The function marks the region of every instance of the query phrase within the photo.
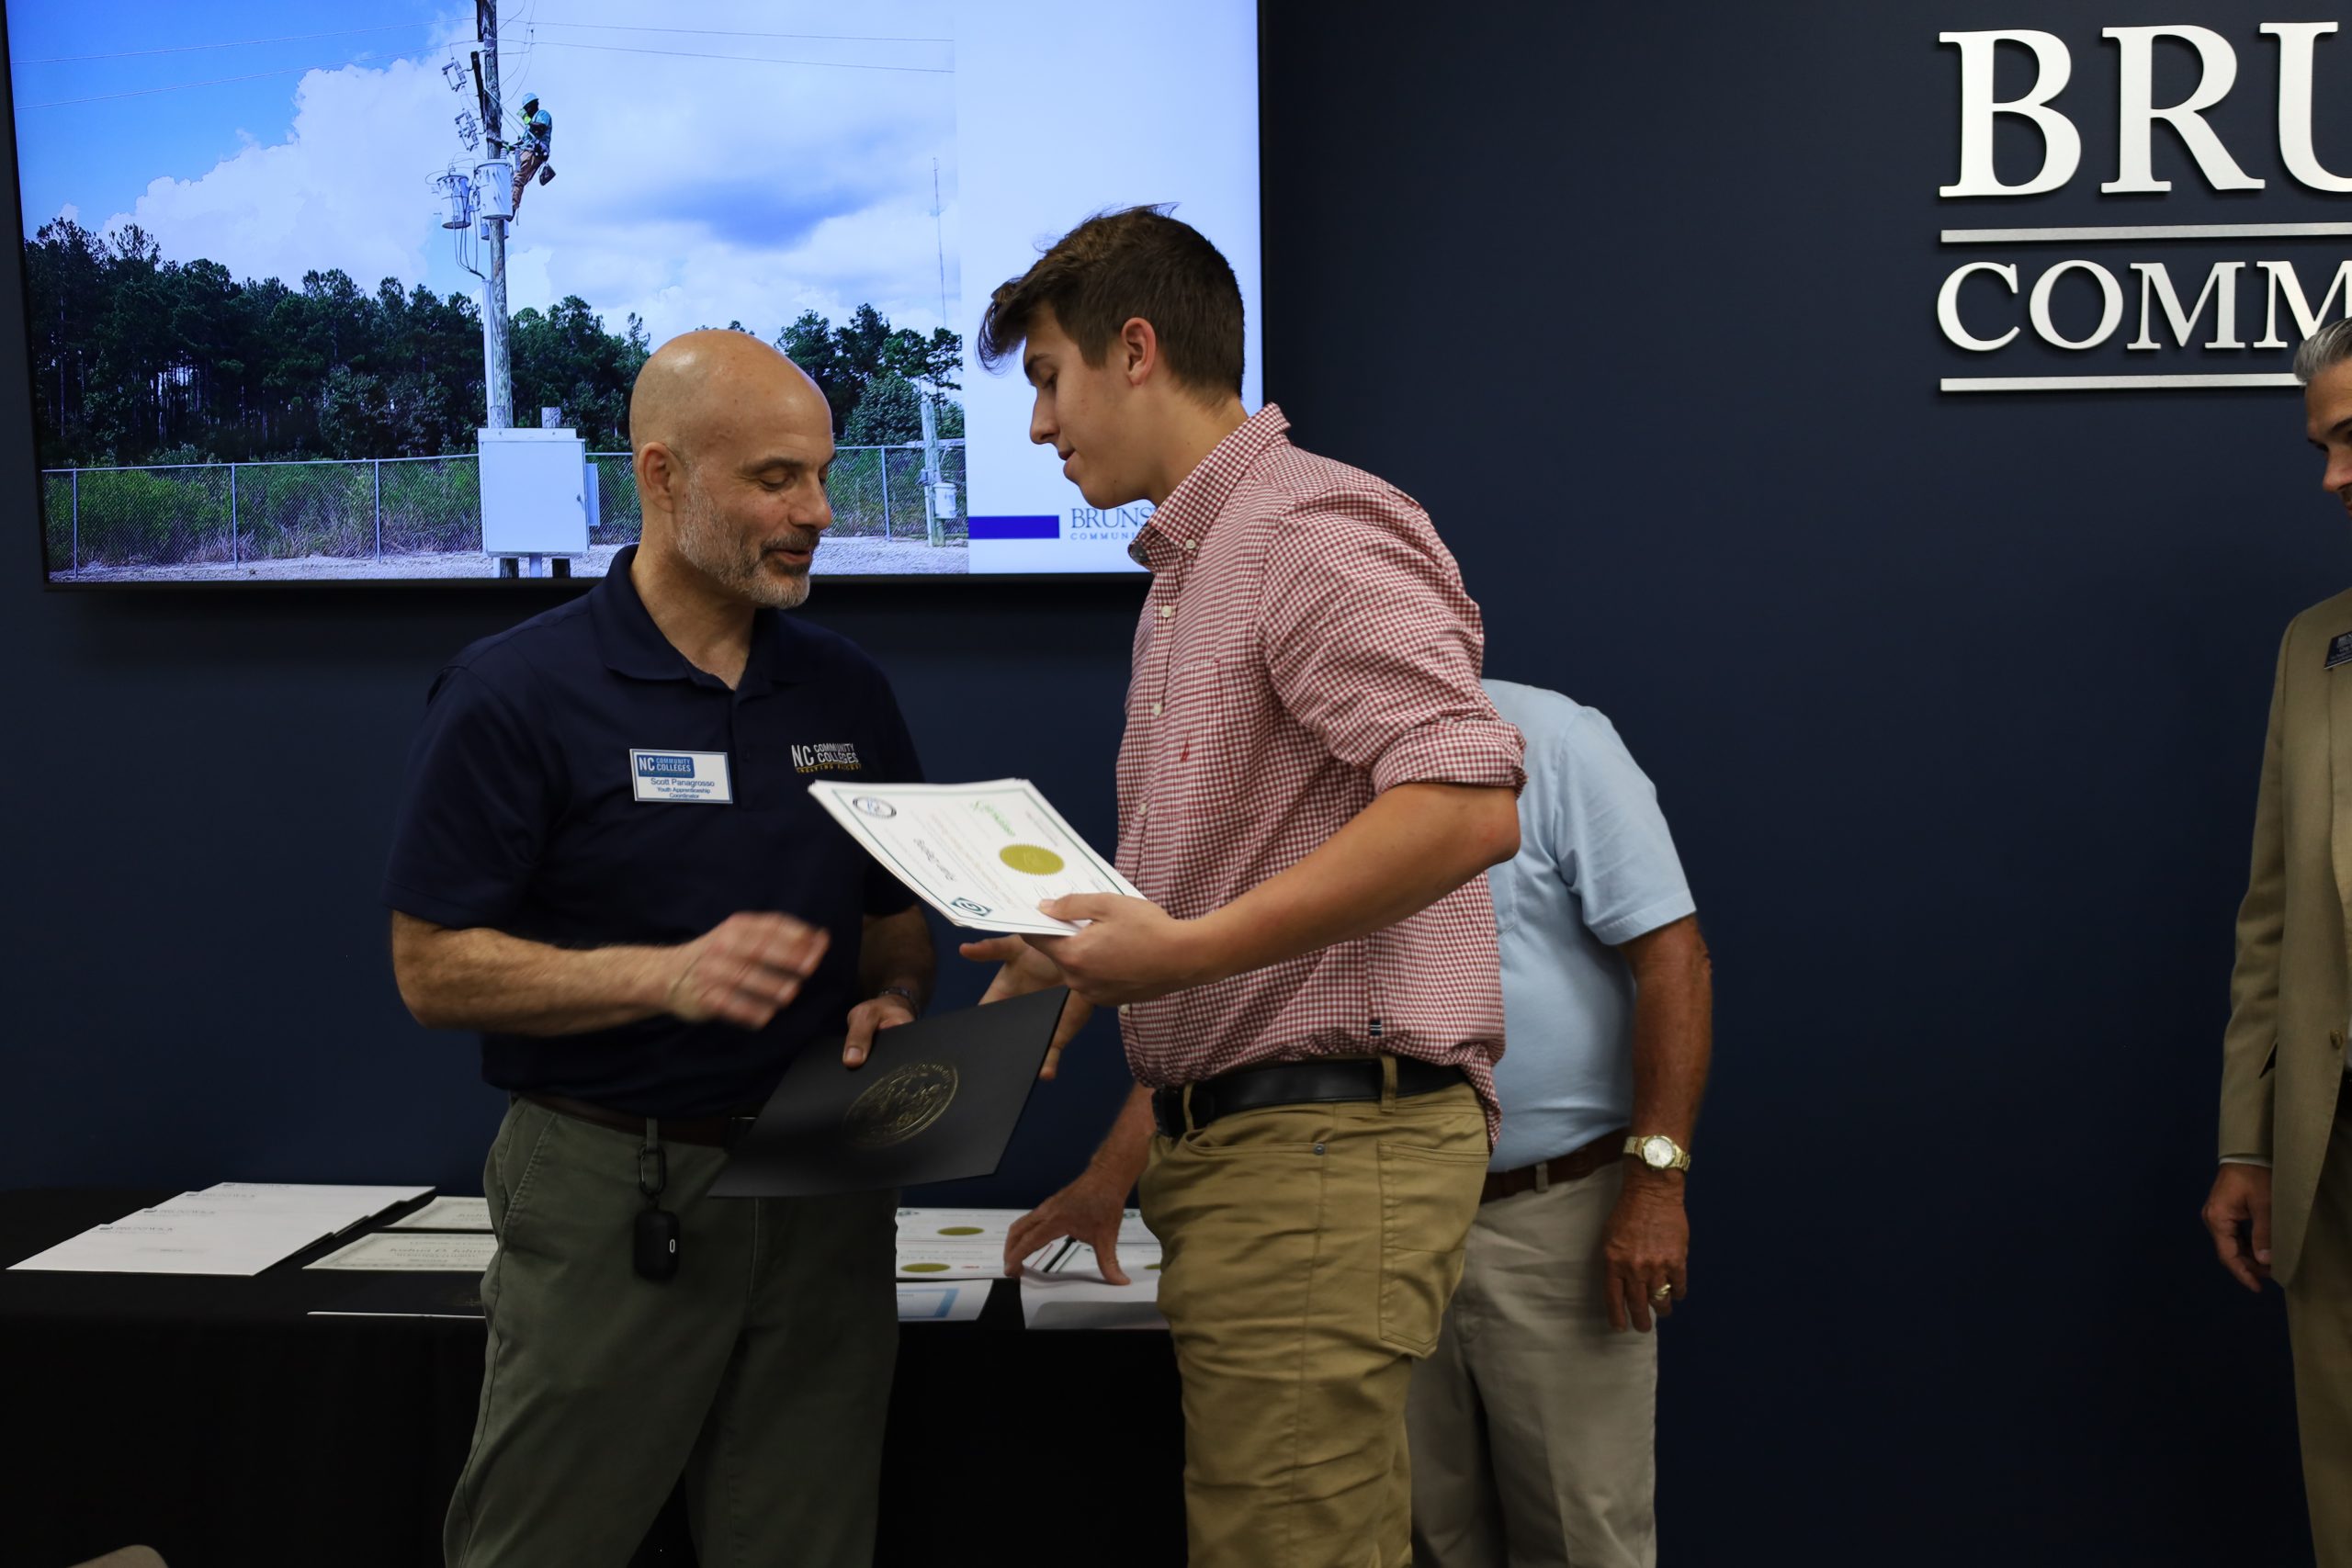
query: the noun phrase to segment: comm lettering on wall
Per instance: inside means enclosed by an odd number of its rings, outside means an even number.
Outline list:
[[[2291,386],[2290,350],[2331,315],[2352,314],[2352,221],[2309,220],[2312,198],[2352,196],[2352,177],[2323,162],[2314,126],[2314,80],[2326,69],[2352,93],[2352,41],[2323,51],[2337,22],[2263,22],[2246,46],[2276,52],[2275,148],[2287,181],[2248,174],[2240,155],[2270,151],[2227,145],[2211,118],[2239,84],[2239,50],[2223,33],[2195,24],[2104,28],[2100,53],[2116,74],[2112,167],[2086,171],[2082,129],[2059,100],[2075,73],[2075,51],[2055,33],[2022,28],[1940,32],[1938,41],[1957,50],[1960,86],[1958,178],[1938,187],[1946,203],[2036,197],[2097,180],[2097,195],[2142,220],[2162,215],[2177,182],[2157,171],[2158,126],[2188,158],[2165,164],[2214,193],[2267,193],[2270,209],[2290,206],[2304,221],[2108,223],[1942,228],[1939,239],[1953,260],[1936,294],[1936,316],[1947,342],[1984,360],[1987,373],[1941,377],[1942,391],[2112,390]],[[2039,167],[1996,169],[1995,141],[2004,123],[2039,134]],[[2168,104],[2157,104],[2158,50],[2193,55],[2193,85]],[[2024,93],[1999,98],[1995,75],[2005,47],[2030,57],[2031,79]],[[2082,357],[2081,373],[2041,373],[2054,352]],[[2262,216],[2266,197],[2231,196],[2230,210]],[[2334,151],[2337,166],[2352,170],[2352,142]]]

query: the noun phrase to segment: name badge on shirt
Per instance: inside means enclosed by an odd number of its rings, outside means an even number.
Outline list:
[[[629,753],[631,776],[636,801],[729,804],[732,798],[728,753],[720,752],[674,751],[631,748]]]
[[[2324,669],[2331,670],[2352,660],[2352,631],[2334,637],[2329,646]]]

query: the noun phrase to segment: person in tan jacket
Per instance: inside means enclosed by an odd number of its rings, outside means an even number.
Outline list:
[[[2352,976],[2347,976],[2346,910],[2352,904],[2352,590],[2306,609],[2289,625],[2278,654],[2257,804],[2249,886],[2239,915],[2231,1016],[2224,1038],[2218,1172],[2202,1214],[2222,1265],[2249,1291],[2273,1280],[2284,1288],[2294,1364],[2301,1455],[2319,1568],[2352,1568],[2352,1094],[2344,1093],[2346,1027],[2352,1027]],[[2299,347],[2294,372],[2304,386],[2308,436],[2327,459],[2322,484],[2352,513],[2352,321],[2336,320]]]

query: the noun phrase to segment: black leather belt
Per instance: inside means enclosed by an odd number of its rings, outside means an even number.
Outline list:
[[[1185,1094],[1188,1086],[1191,1094],[1190,1126],[1204,1128],[1221,1116],[1264,1107],[1300,1103],[1378,1101],[1383,1092],[1382,1059],[1345,1058],[1253,1066],[1184,1086],[1158,1088],[1151,1097],[1156,1124],[1161,1134],[1180,1138],[1186,1131]],[[1400,1057],[1395,1059],[1397,1097],[1404,1098],[1441,1091],[1468,1082],[1460,1067]]]

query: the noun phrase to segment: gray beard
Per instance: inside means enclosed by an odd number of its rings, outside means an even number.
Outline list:
[[[760,554],[741,555],[735,535],[703,491],[698,478],[690,478],[678,517],[676,548],[688,563],[722,586],[760,606],[792,609],[805,602],[811,588],[806,569],[781,579],[764,570]]]

